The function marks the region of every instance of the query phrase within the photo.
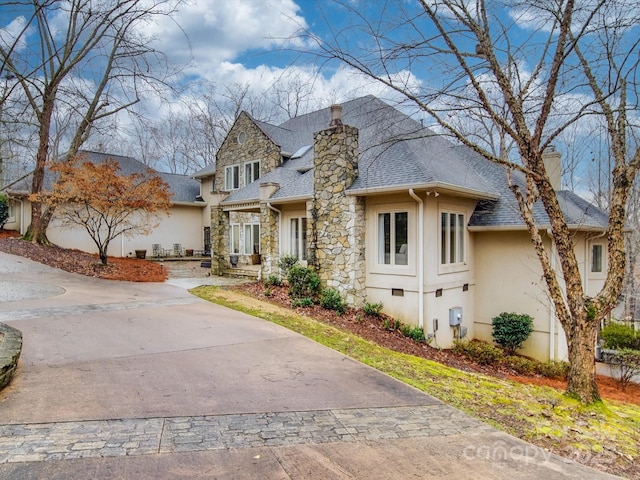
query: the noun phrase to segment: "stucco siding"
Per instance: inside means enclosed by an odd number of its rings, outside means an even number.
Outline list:
[[[527,232],[510,232],[475,232],[477,296],[475,312],[476,338],[491,342],[491,319],[503,312],[512,312],[530,315],[534,320],[534,333],[519,352],[545,361],[549,359],[550,342],[549,338],[550,324],[550,301],[542,277],[541,268]],[[550,249],[550,241],[545,239],[546,248]]]
[[[180,243],[184,249],[191,249],[198,250],[203,249],[203,236],[202,207],[173,206],[170,210],[170,215],[161,217],[159,226],[147,235],[136,234],[132,237],[118,237],[110,243],[108,254],[115,257],[134,256],[136,250],[146,250],[148,256],[152,256],[152,244],[161,244],[164,249],[171,249],[174,243]],[[76,249],[91,253],[97,253],[97,248],[86,231],[79,227],[61,227],[55,216],[47,231],[47,235],[50,241],[65,248]]]

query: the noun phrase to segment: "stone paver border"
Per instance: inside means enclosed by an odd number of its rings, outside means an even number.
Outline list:
[[[32,424],[0,425],[0,463],[61,460],[83,458],[200,451],[271,446],[281,446],[338,442],[454,435],[465,433],[479,433],[496,432],[493,428],[446,405],[419,406],[246,414],[161,418],[109,420]]]

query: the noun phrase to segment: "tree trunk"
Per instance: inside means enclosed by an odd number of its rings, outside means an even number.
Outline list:
[[[566,325],[567,341],[568,345],[569,367],[567,394],[575,397],[584,403],[589,404],[600,400],[596,379],[594,348],[597,337],[597,322],[589,318],[586,311],[580,318],[573,318],[572,326]]]
[[[40,129],[39,130],[39,142],[36,157],[36,164],[33,172],[31,193],[35,195],[39,194],[43,191],[45,170],[48,159],[51,120],[54,109],[57,86],[52,84],[45,89],[43,96],[43,105],[41,114],[39,116]],[[43,218],[43,204],[39,201],[32,202],[32,217],[30,229],[31,235],[31,241],[34,243],[48,243],[46,232],[50,218],[49,219]]]

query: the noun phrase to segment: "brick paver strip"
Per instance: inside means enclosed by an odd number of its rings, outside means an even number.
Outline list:
[[[71,422],[36,424],[0,425],[0,463],[57,460],[81,458],[228,449],[267,446],[279,446],[393,438],[437,436],[494,431],[491,427],[467,416],[447,405],[420,406],[253,414]]]

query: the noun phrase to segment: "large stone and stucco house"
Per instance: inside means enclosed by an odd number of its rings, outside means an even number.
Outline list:
[[[261,122],[241,112],[218,152],[216,164],[195,174],[201,182],[201,194],[211,211],[212,273],[224,275],[259,261],[262,276],[278,273],[278,259],[287,253],[316,268],[325,286],[337,289],[350,305],[383,302],[384,312],[406,323],[421,325],[436,346],[449,347],[457,337],[491,339],[491,319],[503,311],[526,313],[535,318],[535,332],[524,346],[524,353],[540,359],[566,359],[566,341],[547,294],[538,260],[501,167],[431,131],[375,97],[368,96],[291,119],[277,126]],[[559,192],[568,223],[575,232],[575,245],[587,292],[593,294],[601,287],[606,269],[606,214],[570,191]],[[556,184],[560,188],[560,154],[550,151],[544,158]],[[550,224],[541,205],[535,215],[540,226]],[[551,254],[554,250],[549,236],[544,240]],[[515,173],[513,181],[523,181]]]

